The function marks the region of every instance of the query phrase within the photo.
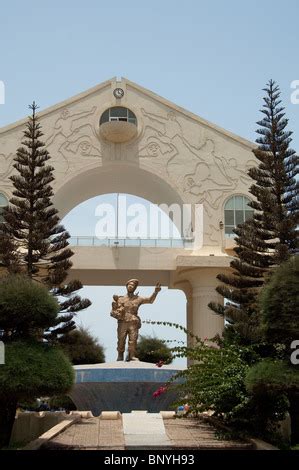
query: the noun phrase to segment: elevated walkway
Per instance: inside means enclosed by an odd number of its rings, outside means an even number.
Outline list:
[[[187,243],[180,239],[155,240],[147,239],[132,240],[124,239],[110,239],[100,240],[95,237],[71,237],[71,248],[75,254],[72,260],[73,264],[70,274],[70,278],[79,278],[84,285],[123,285],[130,278],[138,277],[141,285],[153,285],[159,280],[163,285],[171,287],[182,270],[192,268],[228,268],[231,258],[217,247],[206,247],[199,250],[194,250],[192,244],[178,245]]]

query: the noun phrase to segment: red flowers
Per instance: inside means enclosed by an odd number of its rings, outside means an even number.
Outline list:
[[[156,366],[160,368],[161,367],[164,365],[164,361],[163,360],[159,360],[156,364]]]
[[[167,391],[167,387],[166,386],[162,386],[154,392],[152,396],[154,397],[152,398],[155,398],[159,396]]]

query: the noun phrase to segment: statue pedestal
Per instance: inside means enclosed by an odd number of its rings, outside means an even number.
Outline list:
[[[176,366],[166,365],[160,368],[153,364],[136,361],[129,362],[115,362],[99,364],[85,365],[80,365],[74,366],[76,374],[76,380],[72,390],[69,395],[78,409],[84,411],[91,410],[94,416],[98,416],[103,411],[119,411],[123,413],[129,413],[133,410],[145,410],[149,412],[156,413],[162,410],[172,410],[171,404],[177,399],[177,392],[173,390],[165,392],[159,396],[154,398],[153,394],[159,387],[164,386],[171,377],[179,371],[185,369]]]

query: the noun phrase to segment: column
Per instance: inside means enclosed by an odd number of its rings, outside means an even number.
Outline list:
[[[215,289],[215,285],[210,286],[194,285],[192,294],[193,304],[193,313],[192,317],[193,329],[193,333],[200,337],[201,339],[214,337],[217,334],[221,335],[224,327],[224,318],[213,313],[208,306],[209,302],[214,302],[223,303],[223,297],[218,294]]]
[[[183,291],[186,297],[186,328],[189,332],[193,332],[193,305],[192,286],[190,282],[186,280],[184,281],[180,281],[172,282],[171,284],[171,288],[178,289]],[[187,336],[187,344],[191,346],[191,340],[190,336]],[[184,324],[182,321],[182,325]]]
[[[193,316],[187,322],[188,326],[194,334],[203,339],[206,338],[211,338],[217,334],[222,334],[224,327],[224,318],[214,313],[207,305],[211,302],[215,302],[223,304],[223,297],[217,293],[216,288],[219,283],[216,276],[221,272],[229,272],[230,268],[221,266],[217,267],[208,265],[200,267],[192,267],[182,270],[180,274],[188,283],[191,288],[188,293],[192,300],[190,303],[190,309],[187,314]]]

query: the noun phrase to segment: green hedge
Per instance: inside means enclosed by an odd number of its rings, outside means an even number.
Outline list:
[[[19,400],[64,393],[70,389],[74,381],[74,371],[70,362],[61,350],[55,347],[42,343],[19,341],[5,344],[5,365],[1,365],[0,370],[0,398],[10,397],[14,397]]]

